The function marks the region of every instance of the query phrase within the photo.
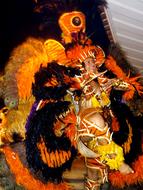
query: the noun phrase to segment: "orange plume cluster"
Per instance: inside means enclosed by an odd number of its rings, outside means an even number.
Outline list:
[[[107,56],[109,57],[105,60],[105,64],[108,70],[112,71],[118,78],[125,80],[126,79],[126,75],[123,71],[117,64],[115,60],[112,56]]]
[[[127,175],[122,174],[118,171],[109,173],[109,179],[111,182],[113,186],[121,188],[124,188],[125,185],[132,185],[137,183],[141,183],[143,180],[143,164],[142,166],[143,160],[143,156],[139,156],[138,160],[133,163],[132,168],[134,171],[134,173],[131,173]]]
[[[58,184],[50,183],[45,184],[40,181],[39,180],[34,178],[29,171],[27,167],[26,169],[20,160],[20,159],[17,153],[13,152],[13,150],[9,147],[4,147],[2,150],[6,157],[6,160],[9,166],[12,173],[14,174],[17,184],[24,186],[27,190],[39,190],[37,189],[44,190],[71,190],[71,189],[66,183],[62,183]]]
[[[117,77],[118,78],[128,83],[129,84],[128,91],[124,93],[123,98],[126,100],[131,100],[133,97],[136,90],[140,96],[143,95],[143,86],[138,82],[137,81],[140,77],[141,76],[131,77],[131,78],[124,73],[122,69],[118,66],[115,60],[112,56],[108,56],[108,57],[105,62],[105,64],[108,70],[112,71]]]
[[[93,59],[95,55],[95,63],[97,66],[103,63],[105,58],[105,55],[102,49],[98,46],[93,46],[90,41],[91,40],[87,41],[87,46],[84,47],[80,45],[76,45],[75,47],[70,49],[70,50],[67,51],[67,55],[68,59],[74,62],[74,60],[80,61],[79,62],[79,63],[84,61],[87,57],[93,57]]]

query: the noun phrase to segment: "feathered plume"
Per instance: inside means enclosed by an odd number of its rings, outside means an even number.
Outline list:
[[[55,13],[55,10],[58,14],[59,13],[63,12],[62,13],[66,11],[66,12],[75,10],[79,10],[84,8],[85,10],[85,8],[87,9],[100,6],[106,6],[107,8],[107,4],[106,0],[88,0],[90,1],[84,0],[38,0],[36,4],[35,2],[35,11],[42,12],[47,10],[48,11]]]
[[[108,54],[112,56],[115,59],[118,66],[121,67],[121,68],[126,75],[130,75],[130,77],[136,76],[138,73],[137,69],[132,66],[127,59],[125,52],[123,51],[119,44],[111,43],[108,50]]]

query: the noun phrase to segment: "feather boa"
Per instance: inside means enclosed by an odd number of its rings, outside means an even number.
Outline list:
[[[4,147],[2,150],[6,157],[6,160],[11,170],[15,177],[17,184],[24,186],[27,190],[39,190],[37,189],[44,190],[60,190],[58,189],[65,190],[70,190],[70,188],[67,184],[63,183],[63,182],[59,184],[49,183],[45,184],[33,177],[28,168],[24,167],[24,166],[21,161],[17,153],[13,152],[13,150],[9,147]]]

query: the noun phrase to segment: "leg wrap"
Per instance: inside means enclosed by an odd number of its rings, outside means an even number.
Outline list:
[[[100,188],[101,184],[96,181],[90,179],[86,177],[85,180],[85,190],[100,190]]]
[[[87,176],[85,186],[87,190],[96,190],[96,189],[98,190],[101,184],[105,184],[103,183],[108,182],[108,174],[107,167],[106,165],[102,163],[97,159],[86,158],[85,160],[87,169]]]

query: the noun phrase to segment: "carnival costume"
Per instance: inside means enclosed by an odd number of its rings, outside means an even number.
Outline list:
[[[108,179],[115,188],[123,188],[129,185],[143,182],[142,169],[143,158],[142,153],[141,126],[135,126],[141,123],[143,114],[142,109],[138,106],[142,99],[142,91],[143,89],[139,74],[129,65],[128,69],[122,62],[126,62],[118,47],[114,45],[108,50],[107,57],[101,47],[97,46],[86,36],[85,16],[80,10],[72,11],[70,9],[59,15],[59,25],[63,33],[61,42],[54,39],[42,40],[30,38],[12,52],[11,57],[7,65],[3,87],[5,93],[1,93],[4,98],[6,106],[13,108],[23,106],[28,105],[25,116],[29,114],[26,125],[26,155],[28,166],[23,165],[17,153],[8,146],[2,149],[10,168],[16,179],[16,182],[29,190],[41,189],[56,190],[62,189],[66,190],[70,188],[63,181],[62,175],[64,171],[70,168],[73,160],[77,154],[77,148],[85,157],[89,157],[86,161],[87,168],[94,168],[98,161],[98,173],[101,179],[86,178],[85,185],[87,189],[96,189]],[[134,173],[124,175],[117,171],[125,157],[126,162],[132,166]],[[61,1],[53,1],[45,4],[51,15],[61,5]],[[13,79],[8,87],[8,79],[9,75]],[[109,170],[109,178],[107,175],[107,165],[112,171]],[[136,112],[134,102],[138,102]],[[9,96],[10,89],[13,89],[13,93]],[[84,132],[89,137],[84,139]],[[30,106],[33,105],[30,113]],[[22,122],[22,127],[26,124]],[[88,156],[83,154],[88,152]],[[16,169],[13,165],[17,164]],[[103,1],[101,4],[107,4]],[[86,107],[87,110],[81,109]],[[40,4],[40,12],[42,6]],[[101,123],[98,125],[99,119]]]
[[[117,64],[116,61],[115,52],[119,54],[125,62],[124,57],[117,47],[113,45],[110,50],[110,54],[107,59],[102,49],[98,46],[94,46],[90,40],[85,37],[84,33],[84,29],[82,25],[82,30],[77,34],[72,32],[74,31],[69,32],[69,40],[72,36],[72,47],[67,48],[66,51],[67,56],[71,59],[73,63],[77,61],[79,67],[82,71],[82,77],[78,78],[83,88],[94,79],[94,77],[98,76],[98,81],[103,91],[100,95],[100,100],[105,91],[111,100],[111,117],[108,122],[112,125],[111,131],[114,130],[113,138],[116,143],[123,147],[127,163],[130,163],[135,160],[136,157],[142,154],[141,145],[141,138],[138,142],[134,139],[136,134],[140,135],[137,130],[133,132],[132,129],[135,130],[134,126],[135,122],[130,118],[134,118],[136,121],[136,116],[131,113],[130,106],[131,101],[136,97],[136,92],[142,99],[142,83],[141,85],[139,74],[135,72],[133,68],[129,66],[130,75],[127,75],[118,64],[122,64],[117,60]],[[95,147],[95,151],[99,150],[102,156],[101,160],[106,162],[110,165],[110,169],[119,169],[119,165],[114,163],[123,162],[123,152],[121,147],[112,142],[107,146],[97,146],[97,140],[93,141],[94,142],[89,143],[89,147]],[[125,120],[121,121],[121,117],[119,117],[119,112],[115,111],[115,101],[112,100],[121,101],[122,101],[123,107],[126,107],[127,112]],[[131,176],[133,180],[136,175],[140,175],[138,170],[134,169],[130,171],[126,178],[127,182],[123,182],[125,186],[125,184],[132,184],[130,178]],[[117,158],[117,162],[108,155],[107,153],[109,149],[113,150],[117,153],[115,157]],[[89,90],[91,87],[87,87],[85,93],[83,89],[84,94],[90,97],[94,93],[95,89]],[[106,106],[106,104],[100,105],[101,100],[97,101],[93,96],[91,102],[98,102],[99,107]],[[90,62],[93,62],[93,67],[96,67],[95,72],[96,73],[92,73],[90,66]],[[134,142],[138,144],[140,148],[136,152],[133,146]],[[118,139],[123,130],[125,133],[120,143]],[[65,17],[65,19],[68,23],[68,16],[73,14],[70,13],[67,17],[67,14],[62,15],[62,18]],[[84,66],[87,67],[89,62],[89,68],[86,69],[90,72],[84,72]],[[100,68],[105,68],[104,73],[100,74],[98,72],[102,69]],[[92,183],[86,188],[92,189],[93,181],[91,178]],[[117,91],[120,95],[120,100],[115,96]],[[115,179],[111,177],[115,175],[111,172],[110,177],[110,181]],[[90,137],[87,127],[82,123],[86,129],[87,133]],[[120,182],[116,184],[118,187],[122,184],[122,180],[120,185]],[[86,149],[84,153],[81,151],[83,154],[88,150],[83,146],[81,147]],[[89,151],[89,154],[96,156],[96,155]],[[94,126],[89,122],[88,122],[89,126]],[[133,151],[132,148],[134,149],[134,156],[131,152]],[[85,104],[88,104],[88,97]],[[90,73],[92,77],[88,79]],[[105,98],[109,104],[108,98]],[[106,178],[106,173],[105,175],[102,179]],[[67,37],[66,35],[65,42],[66,42]],[[115,184],[114,180],[111,182]],[[105,73],[107,68],[107,74]],[[131,154],[132,158],[129,158]],[[108,158],[105,159],[106,155]],[[114,111],[116,112],[114,116]],[[109,122],[111,118],[111,123]],[[111,139],[109,137],[109,142]],[[141,113],[141,109],[139,112]],[[114,164],[112,164],[113,160]],[[134,172],[133,170],[137,170]],[[83,78],[83,80],[80,79]]]

